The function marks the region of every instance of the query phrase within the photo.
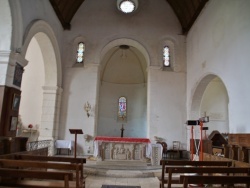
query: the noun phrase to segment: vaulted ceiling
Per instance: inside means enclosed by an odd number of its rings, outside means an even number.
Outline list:
[[[179,20],[182,27],[183,34],[186,34],[192,26],[195,21],[205,5],[209,0],[165,0],[169,3],[176,15]],[[62,25],[65,30],[69,30],[71,21],[79,7],[83,4],[84,7],[84,0],[50,0],[51,3]]]

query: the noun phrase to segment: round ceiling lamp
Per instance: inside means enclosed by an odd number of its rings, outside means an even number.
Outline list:
[[[138,0],[117,0],[117,4],[118,8],[121,12],[126,13],[126,14],[134,12],[137,8],[138,4]]]

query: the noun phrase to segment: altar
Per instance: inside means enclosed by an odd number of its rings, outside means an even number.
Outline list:
[[[148,157],[149,159],[151,156],[151,149],[152,151],[150,139],[146,138],[132,138],[118,137],[114,137],[96,136],[94,142],[94,156],[97,157],[103,161],[111,160],[115,160],[132,161],[136,160],[146,162]]]

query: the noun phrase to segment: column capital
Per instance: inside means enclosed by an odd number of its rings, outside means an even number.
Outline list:
[[[43,86],[42,89],[43,87],[44,93],[51,94],[61,94],[63,90],[61,87],[55,86]]]

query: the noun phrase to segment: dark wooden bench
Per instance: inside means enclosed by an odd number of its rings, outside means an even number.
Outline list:
[[[75,177],[76,187],[83,187],[85,184],[81,181],[83,181],[81,177],[82,164],[78,163],[72,164],[74,163],[68,164],[64,163],[46,162],[36,161],[20,160],[0,159],[0,167],[3,168],[10,168],[34,170],[34,169],[37,170],[37,169],[42,170],[49,172],[52,170],[54,171],[52,172],[65,171],[72,171],[72,175],[74,173],[77,175]]]
[[[180,182],[183,183],[183,188],[187,188],[189,184],[196,184],[200,185],[207,184],[211,185],[212,184],[218,184],[227,185],[227,187],[229,187],[235,184],[245,184],[247,185],[245,186],[249,188],[250,182],[250,177],[248,176],[210,176],[194,175],[196,176],[188,175],[181,175],[180,178]]]
[[[2,186],[15,187],[40,187],[38,188],[45,187],[50,187],[52,188],[63,187],[67,188],[72,187],[76,187],[76,185],[74,181],[73,180],[73,173],[69,172],[52,172],[42,171],[32,170],[16,169],[4,168],[0,168],[0,185]],[[48,181],[48,180],[52,180],[53,181]]]
[[[23,160],[21,159],[28,160],[45,161],[63,162],[75,163],[79,163],[83,164],[86,163],[86,158],[82,158],[66,157],[52,156],[48,156],[32,155],[21,154],[17,154],[13,157],[16,159]]]
[[[84,165],[86,162],[86,158],[76,158],[70,157],[50,156],[44,156],[34,155],[20,154],[16,154],[14,157],[15,159],[20,160],[41,161],[46,162],[52,162],[69,163],[74,163],[78,164],[78,163],[82,165],[82,168],[80,168],[80,180],[82,184],[83,188],[85,187],[85,179],[83,175]]]
[[[166,160],[162,159],[160,162],[160,163],[162,166],[162,171],[160,179],[159,177],[160,184],[160,188],[164,188],[164,184],[168,184],[168,177],[165,176],[166,170],[165,168],[168,166],[221,166],[228,167],[233,165],[232,161],[193,161],[175,160]],[[170,182],[173,183],[175,182]]]
[[[204,166],[206,167],[166,167],[166,173],[168,173],[168,188],[171,188],[171,184],[180,184],[180,176],[174,177],[173,179],[173,174],[177,174],[181,175],[185,174],[200,175],[206,174],[207,175],[213,175],[217,174],[222,175],[241,175],[250,176],[250,167],[210,167]]]

